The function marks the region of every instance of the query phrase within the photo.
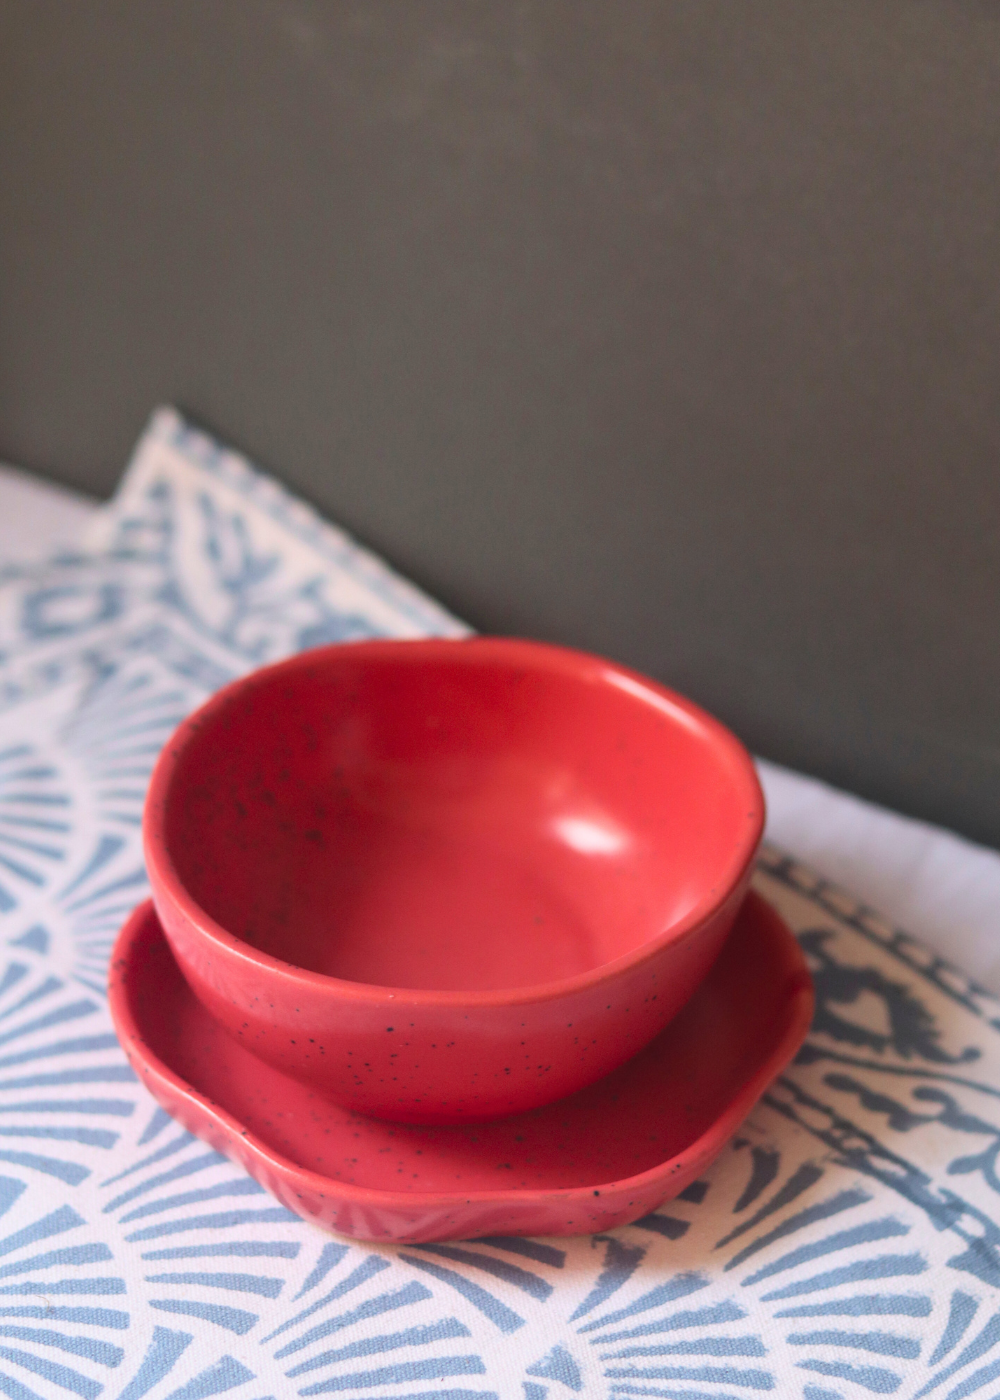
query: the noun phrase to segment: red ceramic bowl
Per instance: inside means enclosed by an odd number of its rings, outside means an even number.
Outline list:
[[[691,996],[723,944],[745,892],[763,823],[763,799],[751,760],[733,735],[691,703],[640,676],[592,656],[528,642],[480,638],[460,641],[370,642],[322,648],[254,673],[223,690],[180,727],[156,764],[144,818],[145,849],[156,908],[179,965],[204,1007],[259,1058],[361,1112],[406,1121],[451,1122],[495,1117],[549,1103],[603,1077],[651,1041]]]

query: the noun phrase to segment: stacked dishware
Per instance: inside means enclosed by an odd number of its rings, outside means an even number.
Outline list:
[[[144,813],[144,842],[153,895],[125,923],[111,963],[110,1000],[120,1039],[153,1096],[188,1128],[234,1159],[292,1210],[340,1233],[380,1241],[426,1241],[482,1235],[589,1233],[633,1222],[683,1190],[703,1171],[801,1044],[813,1012],[810,976],[790,930],[748,886],[763,828],[763,799],[751,760],[734,736],[689,700],[599,657],[529,642],[478,638],[338,645],[306,652],[234,682],[181,725],[158,759]]]

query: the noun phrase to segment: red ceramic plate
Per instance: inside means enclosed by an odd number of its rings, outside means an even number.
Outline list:
[[[794,937],[770,905],[750,893],[719,959],[687,1006],[643,1052],[598,1083],[552,1105],[485,1124],[438,1127],[394,1123],[354,1114],[257,1059],[219,1026],[197,1002],[177,968],[150,901],[136,909],[119,935],[110,976],[110,1004],[118,1034],[133,1065],[157,1100],[191,1131],[237,1162],[284,1204],[309,1220],[349,1236],[376,1241],[417,1242],[498,1234],[578,1234],[608,1230],[639,1218],[684,1189],[702,1172],[801,1044],[811,1019],[813,998],[809,973]]]

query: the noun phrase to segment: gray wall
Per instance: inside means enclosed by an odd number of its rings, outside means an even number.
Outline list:
[[[468,0],[122,0],[0,0],[0,454],[96,492],[110,492],[150,406],[167,399],[238,444],[481,628],[549,637],[611,654],[678,686],[722,714],[759,752],[1000,845],[1000,384],[1000,9],[995,0],[661,0],[524,0],[496,5]]]

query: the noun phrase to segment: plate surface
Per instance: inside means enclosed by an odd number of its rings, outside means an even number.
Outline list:
[[[155,1098],[184,1126],[238,1163],[289,1208],[319,1224],[352,1237],[381,1241],[419,1242],[494,1234],[580,1234],[607,1230],[639,1218],[684,1189],[702,1172],[801,1044],[811,1020],[813,997],[808,969],[792,933],[769,905],[751,892],[715,966],[689,1003],[648,1048],[599,1083],[547,1107],[485,1124],[438,1127],[399,1124],[365,1117],[340,1106],[258,1060],[215,1022],[196,1000],[178,970],[150,900],[136,908],[119,935],[111,965],[109,996],[115,1025],[127,1055]]]

